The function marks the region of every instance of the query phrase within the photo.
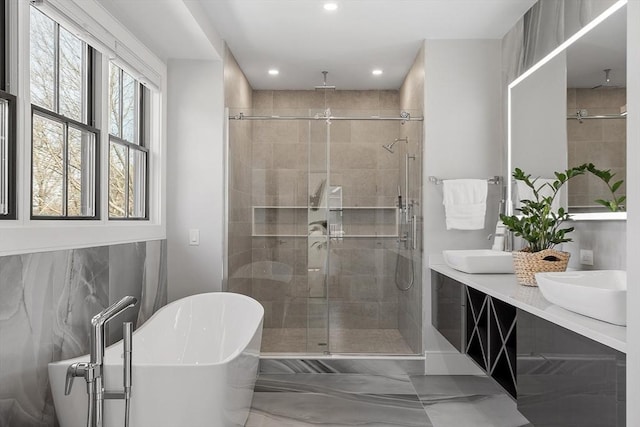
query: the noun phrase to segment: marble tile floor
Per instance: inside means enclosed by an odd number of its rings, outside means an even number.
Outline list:
[[[329,330],[329,350],[333,353],[355,353],[414,354],[400,333],[398,329],[338,329],[334,328]],[[279,353],[322,352],[328,348],[317,344],[326,342],[326,329],[288,328],[264,328],[262,338],[261,353]]]
[[[257,380],[251,411],[245,427],[309,427],[313,426],[336,427],[363,426],[386,427],[533,427],[517,410],[515,402],[490,379],[484,376],[414,376],[398,375],[394,376],[351,374],[283,374],[273,375],[261,374]]]

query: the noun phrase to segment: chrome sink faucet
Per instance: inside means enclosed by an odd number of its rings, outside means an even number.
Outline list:
[[[133,326],[131,322],[124,322],[123,327],[123,348],[124,352],[123,375],[123,391],[115,392],[104,390],[104,382],[105,324],[128,308],[132,307],[138,302],[134,296],[126,296],[94,316],[91,320],[91,326],[90,361],[73,363],[67,370],[65,385],[65,396],[71,393],[74,377],[84,377],[86,382],[88,398],[88,406],[87,427],[103,427],[103,411],[104,399],[125,399],[125,427],[129,425],[129,407],[131,391],[132,345],[132,334]]]

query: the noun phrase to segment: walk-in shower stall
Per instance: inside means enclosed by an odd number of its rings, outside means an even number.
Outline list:
[[[253,98],[253,109],[229,110],[227,168],[227,202],[228,210],[226,290],[252,296],[264,306],[265,314],[262,354],[344,354],[349,353],[399,355],[422,353],[421,218],[422,113],[418,111],[400,111],[397,91],[255,91]],[[295,107],[278,109],[278,104]]]

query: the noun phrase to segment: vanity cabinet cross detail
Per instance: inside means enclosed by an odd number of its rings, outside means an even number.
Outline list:
[[[454,347],[468,356],[517,401],[518,409],[535,427],[625,427],[626,391],[626,354],[539,317],[500,299],[490,296],[432,269],[432,324]]]

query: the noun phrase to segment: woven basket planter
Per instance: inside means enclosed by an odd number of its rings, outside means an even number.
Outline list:
[[[515,273],[518,283],[525,286],[538,286],[535,277],[535,273],[542,272],[561,272],[566,270],[571,253],[548,249],[537,252],[529,252],[527,247],[524,250],[512,252]]]

